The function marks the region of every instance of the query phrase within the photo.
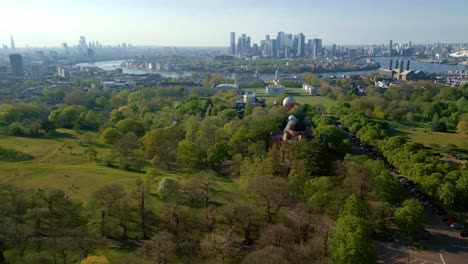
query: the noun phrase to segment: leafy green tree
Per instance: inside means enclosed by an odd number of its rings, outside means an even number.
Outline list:
[[[164,177],[160,182],[157,191],[157,193],[161,200],[166,201],[172,200],[176,198],[178,195],[179,190],[179,186],[178,182],[175,178],[169,177]]]
[[[443,202],[443,204],[450,207],[455,203],[456,195],[456,188],[453,184],[449,182],[445,182],[443,185],[438,188],[438,195],[439,199]]]
[[[105,143],[110,144],[114,144],[121,136],[120,132],[115,128],[106,128],[101,134],[101,138]]]
[[[435,121],[430,124],[430,126],[431,130],[435,132],[447,132],[447,127],[445,122],[441,121]]]
[[[418,200],[414,199],[410,199],[404,201],[401,207],[396,210],[395,213],[396,222],[400,229],[409,234],[414,234],[425,226],[424,209],[422,205]]]
[[[331,167],[331,160],[328,154],[328,150],[327,150],[325,145],[320,143],[319,140],[316,139],[305,143],[302,146],[301,151],[299,156],[304,162],[305,168],[304,173],[306,173],[309,177],[312,176],[328,175],[330,171]]]
[[[388,172],[384,171],[375,177],[375,181],[373,193],[379,200],[392,204],[396,204],[401,202],[401,198],[403,193],[403,190],[400,185]]]
[[[228,156],[227,146],[221,143],[217,143],[208,149],[208,153],[207,160],[210,165],[213,169],[219,169],[219,168]]]
[[[330,238],[329,242],[332,258],[334,263],[341,264],[368,263],[376,263],[377,257],[372,245],[371,231],[367,221],[354,215],[343,215],[338,218],[336,229]]]
[[[123,186],[119,184],[109,184],[102,187],[93,193],[93,202],[97,208],[95,209],[100,209],[100,218],[99,222],[101,235],[107,235],[109,234],[108,230],[113,228],[109,224],[108,218],[116,217],[119,202],[126,197],[126,193]]]
[[[370,215],[370,210],[368,206],[363,199],[353,193],[353,194],[349,196],[346,200],[340,215],[350,215],[365,219],[368,219]]]
[[[151,158],[156,157],[158,161],[164,162],[170,171],[172,163],[176,161],[177,157],[177,149],[178,143],[181,137],[180,132],[176,127],[172,127],[170,128],[156,128],[148,131],[142,139],[142,143],[144,152],[147,158]]]
[[[287,205],[291,200],[291,196],[289,188],[286,180],[282,178],[278,177],[268,176],[257,176],[250,180],[248,190],[254,197],[258,205],[263,208],[265,213],[267,217],[268,223],[274,223],[277,215],[282,207]]]
[[[202,150],[189,140],[185,139],[186,140],[183,140],[178,143],[177,152],[177,161],[184,165],[185,166],[192,168],[196,168],[200,167],[203,161],[202,162],[202,158],[204,155],[203,150]]]

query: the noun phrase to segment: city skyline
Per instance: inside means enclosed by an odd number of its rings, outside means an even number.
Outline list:
[[[59,47],[64,41],[70,45],[76,45],[80,35],[86,36],[91,42],[96,40],[106,45],[115,45],[123,42],[141,46],[207,46],[224,47],[229,46],[229,35],[225,32],[244,32],[252,36],[252,43],[257,43],[268,34],[274,35],[278,31],[302,33],[313,38],[324,39],[324,45],[335,43],[342,45],[367,45],[388,43],[388,39],[393,39],[395,43],[411,41],[416,44],[437,43],[468,43],[467,37],[459,32],[468,32],[468,19],[463,13],[468,3],[461,0],[449,0],[444,6],[436,5],[436,0],[407,2],[399,0],[384,4],[378,1],[364,0],[347,3],[343,1],[331,0],[325,3],[300,0],[288,1],[288,6],[284,6],[284,2],[275,0],[250,2],[246,0],[237,0],[235,5],[221,1],[214,1],[203,0],[195,2],[186,0],[176,1],[159,0],[155,1],[139,0],[130,1],[120,0],[112,1],[106,0],[91,4],[83,4],[76,0],[66,1],[51,0],[45,1],[19,0],[0,4],[4,12],[0,20],[0,44],[10,45],[10,35],[14,36],[16,48],[30,47]]]

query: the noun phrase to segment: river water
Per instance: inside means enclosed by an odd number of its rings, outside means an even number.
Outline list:
[[[465,66],[457,65],[449,65],[418,62],[408,57],[375,57],[371,58],[380,63],[381,68],[387,68],[391,59],[393,59],[393,67],[395,68],[396,60],[404,60],[404,67],[406,70],[406,61],[410,59],[410,70],[420,70],[429,73],[446,73],[450,70],[454,70],[465,69]],[[159,74],[164,77],[190,76],[192,72],[182,72],[166,71],[146,70],[121,67],[124,60],[111,60],[109,61],[100,61],[92,63],[81,63],[76,66],[80,66],[97,67],[107,71],[114,70],[118,68],[122,68],[123,73],[139,75],[146,74]],[[349,74],[356,75],[367,74],[376,71],[374,70],[366,70],[364,71],[338,72],[320,74],[325,77],[336,76],[351,75]],[[260,74],[260,77],[265,80],[271,79],[275,78],[273,74]]]

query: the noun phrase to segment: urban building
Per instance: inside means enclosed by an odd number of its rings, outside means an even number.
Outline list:
[[[21,54],[15,53],[14,54],[10,54],[9,58],[12,71],[12,74],[15,76],[20,77],[24,75],[23,60]]]
[[[235,36],[236,34],[235,32],[231,32],[230,35],[230,50],[229,54],[233,56],[236,55],[236,40]]]
[[[284,94],[285,92],[285,87],[281,85],[269,85],[267,86],[266,87],[266,94],[270,95],[274,95]]]
[[[11,36],[11,40],[10,51],[12,52],[16,52],[16,48],[14,40],[12,34]]]
[[[38,62],[34,62],[36,63],[32,63],[30,67],[30,75],[31,79],[38,80],[43,78],[44,77],[45,69],[42,63]]]

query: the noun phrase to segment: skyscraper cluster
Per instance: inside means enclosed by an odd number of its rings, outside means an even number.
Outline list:
[[[322,39],[315,38],[306,40],[305,34],[301,33],[295,35],[282,32],[278,32],[276,38],[271,38],[270,35],[266,35],[265,39],[260,41],[260,45],[255,43],[251,45],[251,38],[245,34],[241,34],[236,41],[236,32],[230,32],[230,44],[229,53],[233,56],[261,56],[267,58],[312,58],[314,59],[324,55],[322,43]]]

